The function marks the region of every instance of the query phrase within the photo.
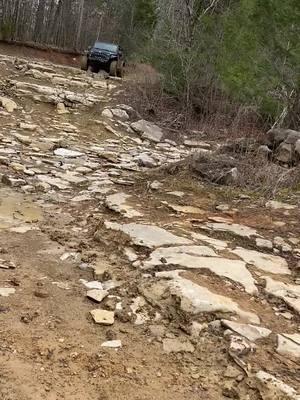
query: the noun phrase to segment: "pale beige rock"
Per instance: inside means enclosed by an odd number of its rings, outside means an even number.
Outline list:
[[[193,147],[205,149],[210,149],[211,147],[212,146],[208,143],[202,141],[192,140],[185,140],[184,143],[185,146],[189,147]]]
[[[232,321],[226,320],[222,320],[222,324],[226,327],[239,334],[243,336],[252,342],[254,342],[257,340],[268,337],[272,332],[272,331],[266,328],[261,327],[252,325],[250,324],[242,324]]]
[[[156,274],[157,277],[162,278],[170,278],[166,283],[170,290],[171,294],[178,296],[181,300],[180,305],[183,311],[194,314],[203,313],[212,313],[217,312],[237,314],[243,321],[258,325],[260,322],[259,318],[254,313],[246,311],[240,308],[240,306],[230,298],[214,293],[205,287],[196,284],[187,279],[181,278],[179,275],[180,271],[172,271],[170,272],[161,272]]]
[[[95,309],[90,312],[93,318],[95,323],[103,325],[113,325],[114,323],[114,312],[110,311],[103,310],[99,309]]]
[[[15,133],[14,136],[19,142],[23,144],[30,145],[32,143],[32,139],[29,137],[21,134]]]
[[[296,208],[297,206],[273,200],[271,200],[266,203],[266,207],[269,208],[277,210],[278,209],[292,210]]]
[[[15,293],[15,289],[13,288],[0,288],[0,296],[4,297],[8,297],[10,295]]]
[[[26,123],[21,122],[20,124],[20,128],[24,130],[33,131],[35,131],[36,130],[38,126],[36,124],[32,124]]]
[[[297,344],[300,345],[300,333],[296,333],[294,334],[281,334],[285,337],[291,340]]]
[[[112,341],[107,341],[102,343],[101,346],[101,347],[117,349],[122,347],[122,342],[119,340],[110,340]]]
[[[230,335],[230,339],[229,352],[232,355],[236,355],[234,356],[240,357],[244,356],[251,352],[255,350],[255,346],[254,344],[249,342],[244,338],[240,336]]]
[[[64,104],[65,103],[58,103],[57,106],[57,112],[59,115],[68,114],[69,112],[66,108]]]
[[[256,379],[258,386],[259,390],[263,400],[300,400],[300,395],[291,387],[280,380],[276,378],[272,375],[268,373],[263,371],[259,371],[256,375]]]
[[[68,158],[75,158],[83,156],[83,153],[82,153],[78,151],[62,148],[58,148],[54,150],[54,154],[57,156]]]
[[[106,263],[102,262],[97,262],[95,266],[94,264],[92,267],[93,269],[94,277],[97,281],[98,280],[102,281],[103,278],[106,273],[109,272],[109,267]]]
[[[68,189],[70,186],[69,182],[65,181],[61,179],[46,175],[37,175],[37,179],[44,184],[46,184],[45,183],[58,189],[63,190]]]
[[[196,232],[192,232],[191,234],[192,238],[198,241],[204,242],[212,247],[217,250],[224,250],[228,247],[228,243],[224,241],[207,236]]]
[[[283,251],[284,252],[291,252],[293,250],[291,246],[287,243],[286,242],[282,237],[276,236],[273,241],[274,242],[274,246],[279,249]]]
[[[256,241],[256,246],[260,248],[267,249],[273,250],[271,249],[273,249],[273,245],[271,241],[266,239],[257,238]]]
[[[247,269],[245,263],[241,261],[218,257],[216,253],[209,247],[205,246],[177,246],[179,247],[164,248],[160,248],[153,251],[150,257],[150,259],[143,264],[143,268],[147,269],[165,265],[173,265],[189,269],[207,269],[219,276],[229,278],[229,279],[242,285],[248,293],[255,294],[258,292],[255,285],[255,281],[250,273]]]
[[[101,114],[102,116],[103,117],[111,119],[113,118],[113,114],[111,110],[107,109],[104,109]]]
[[[16,109],[18,108],[17,104],[12,100],[8,98],[4,97],[0,97],[0,103],[2,106],[7,112],[11,113]]]
[[[138,120],[140,121],[135,122],[130,125],[133,130],[142,136],[142,138],[147,139],[154,142],[160,142],[163,136],[163,133],[161,129],[156,125],[147,121],[143,120]]]
[[[180,191],[174,191],[170,192],[167,192],[168,195],[172,195],[173,196],[178,197],[180,198],[185,196],[185,193]]]
[[[150,248],[168,245],[173,245],[190,244],[194,243],[190,240],[182,237],[177,236],[172,233],[167,231],[162,228],[153,225],[135,224],[136,223],[124,224],[123,225],[113,222],[105,221],[106,228],[122,232],[129,236],[134,244],[141,246]]]
[[[222,222],[212,223],[211,222],[204,224],[210,229],[216,231],[229,232],[235,235],[243,237],[251,238],[251,236],[259,236],[256,230],[247,226],[242,225],[238,224],[233,224]]]
[[[142,213],[141,213],[133,208],[132,206],[128,204],[128,201],[132,196],[126,194],[121,192],[120,192],[113,194],[106,197],[105,203],[108,208],[123,215],[128,218],[133,218],[142,216]]]
[[[108,296],[109,292],[105,290],[98,289],[94,289],[87,292],[87,297],[92,300],[96,302],[101,303],[104,298]]]
[[[129,120],[129,116],[126,111],[118,108],[114,108],[110,110],[112,112],[113,116],[117,118],[122,121],[127,121]]]
[[[87,178],[83,176],[79,175],[72,171],[68,171],[64,173],[57,172],[56,175],[57,177],[62,179],[63,181],[72,183],[73,184],[82,184],[86,182],[87,182]]]
[[[300,285],[296,285],[288,284],[278,281],[274,280],[269,277],[263,277],[266,281],[266,286],[265,291],[270,294],[283,300],[286,304],[292,308],[298,313],[300,314]]]
[[[10,167],[13,169],[18,172],[24,172],[25,168],[25,166],[19,163],[12,163],[11,162]]]
[[[166,205],[173,210],[179,213],[188,214],[203,214],[204,212],[203,210],[197,207],[191,206],[184,206],[173,204],[163,201],[162,203]]]
[[[282,334],[283,335],[278,334],[277,336],[278,344],[276,351],[280,354],[286,356],[286,357],[296,361],[296,360],[300,358],[300,335],[296,333],[295,339],[296,341],[293,340],[294,335],[290,335]]]
[[[290,275],[291,271],[289,270],[288,265],[285,259],[281,257],[259,252],[254,250],[249,250],[237,247],[235,250],[231,251],[240,257],[244,261],[248,264],[254,265],[257,268],[263,271],[268,272],[275,274],[281,274]]]

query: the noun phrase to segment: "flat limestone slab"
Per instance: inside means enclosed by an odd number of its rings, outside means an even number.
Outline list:
[[[5,110],[10,113],[11,113],[16,109],[18,108],[17,104],[12,100],[8,98],[4,97],[0,97],[0,103]]]
[[[212,230],[216,231],[227,232],[231,233],[238,236],[244,237],[251,238],[251,236],[259,236],[256,230],[250,227],[238,224],[233,224],[222,222],[209,222],[205,224],[205,225]]]
[[[173,233],[169,232],[162,228],[152,225],[148,225],[132,223],[122,225],[114,222],[105,221],[106,228],[122,232],[129,236],[134,244],[141,246],[150,248],[163,246],[168,245],[175,245],[192,244],[193,242],[188,239],[174,235]]]
[[[122,346],[122,342],[119,340],[110,340],[112,341],[107,341],[102,343],[101,346],[102,347],[111,348],[115,349],[123,347]]]
[[[268,337],[272,332],[272,331],[266,328],[261,327],[252,325],[250,324],[242,324],[232,321],[226,320],[222,320],[222,324],[226,327],[246,338],[251,342],[255,342],[256,340]]]
[[[110,293],[108,291],[99,289],[94,289],[87,292],[87,297],[92,300],[99,303],[103,301],[102,300]]]
[[[62,180],[62,179],[51,176],[45,175],[37,175],[38,180],[44,183],[46,183],[58,189],[63,190],[68,189],[70,186],[69,182]]]
[[[263,277],[266,281],[266,285],[265,290],[267,293],[272,295],[281,299],[298,313],[300,314],[300,285],[286,284],[282,282],[274,280],[269,277]]]
[[[58,156],[66,158],[75,158],[83,156],[84,154],[78,151],[63,148],[59,148],[55,150],[54,149],[54,153],[57,157]]]
[[[203,210],[198,207],[192,206],[185,206],[173,204],[163,201],[162,204],[166,205],[167,206],[174,211],[178,213],[187,214],[203,214],[204,212]]]
[[[95,323],[103,325],[107,325],[107,326],[115,324],[114,323],[114,312],[110,311],[103,310],[99,309],[95,309],[90,312],[95,322]]]
[[[212,247],[217,250],[224,250],[228,247],[228,243],[224,241],[217,239],[201,234],[197,232],[192,232],[191,234],[192,238],[198,241],[198,240],[205,243],[206,244],[210,245]]]
[[[108,196],[106,198],[105,203],[108,208],[123,215],[128,218],[129,218],[139,217],[143,215],[127,203],[127,202],[131,197],[132,196],[126,194],[126,193],[119,192]]]
[[[210,290],[205,287],[196,284],[189,280],[179,276],[180,271],[173,271],[169,272],[161,272],[156,274],[157,277],[162,278],[171,278],[167,281],[171,294],[178,296],[182,300],[180,305],[183,311],[194,314],[203,313],[212,313],[216,312],[231,313],[238,315],[243,320],[248,323],[259,324],[260,321],[257,315],[251,312],[245,311],[235,302],[231,298],[211,292]]]
[[[298,333],[294,333],[296,334],[281,334],[285,337],[291,340],[300,346],[300,334]]]
[[[285,356],[293,360],[296,360],[300,358],[300,344],[293,340],[293,335],[289,335],[283,334],[282,335],[278,334],[277,336],[278,344],[276,351],[280,354]],[[299,334],[297,335],[296,333],[296,340],[300,341],[299,340],[300,335]]]
[[[300,395],[296,391],[296,390],[291,387],[280,380],[276,378],[272,375],[268,373],[261,370],[256,375],[256,379],[258,383],[258,387],[263,400],[300,400]]]
[[[15,293],[15,289],[13,288],[0,288],[0,296],[4,297],[8,297],[10,295]]]
[[[248,264],[251,264],[260,269],[266,272],[271,272],[269,273],[277,274],[290,275],[291,272],[285,259],[279,256],[276,256],[269,254],[253,250],[249,250],[242,248],[238,248],[231,251],[237,255]]]
[[[142,136],[142,138],[147,139],[154,142],[160,142],[163,136],[163,131],[156,125],[152,123],[145,120],[140,120],[136,122],[135,122],[130,125],[133,130]]]
[[[232,260],[224,258],[218,257],[216,253],[210,248],[206,246],[178,246],[180,247],[160,248],[152,252],[149,260],[144,263],[143,268],[148,269],[163,265],[175,265],[180,267],[190,269],[207,269],[219,276],[227,278],[242,285],[249,294],[256,294],[258,291],[255,285],[255,281],[246,267],[245,262],[237,260]]]
[[[280,209],[291,210],[297,208],[297,206],[288,204],[289,203],[285,203],[277,201],[271,200],[266,203],[266,207],[269,208],[276,210]]]

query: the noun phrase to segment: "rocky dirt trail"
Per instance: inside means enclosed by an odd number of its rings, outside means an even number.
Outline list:
[[[121,80],[104,80],[98,75],[89,75],[71,67],[0,55],[0,170],[1,176],[0,197],[0,397],[4,400],[77,400],[232,399],[253,400],[300,399],[300,335],[299,324],[300,302],[300,264],[299,192],[288,202],[262,201],[238,192],[232,193],[178,176],[167,174],[160,167],[184,159],[196,150],[208,151],[213,144],[193,141],[176,144],[157,126],[142,119],[133,108],[117,101],[123,89]]]

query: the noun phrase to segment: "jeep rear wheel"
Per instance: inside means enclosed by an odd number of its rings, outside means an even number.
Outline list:
[[[110,75],[114,77],[117,76],[117,61],[112,61],[110,65]]]
[[[117,70],[117,75],[118,77],[123,78],[124,74],[124,64],[122,64]]]
[[[85,71],[89,70],[88,69],[88,60],[87,56],[82,56],[81,59],[81,69]]]

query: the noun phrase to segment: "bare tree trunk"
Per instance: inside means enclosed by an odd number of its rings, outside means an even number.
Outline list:
[[[43,30],[44,24],[45,12],[46,0],[39,0],[38,7],[36,15],[36,19],[34,32],[33,39],[36,42],[42,42],[43,36]]]
[[[76,50],[80,50],[81,49],[81,45],[80,41],[81,37],[82,29],[83,16],[84,12],[85,0],[80,0],[79,15],[77,30],[76,43],[75,48],[76,46]]]

